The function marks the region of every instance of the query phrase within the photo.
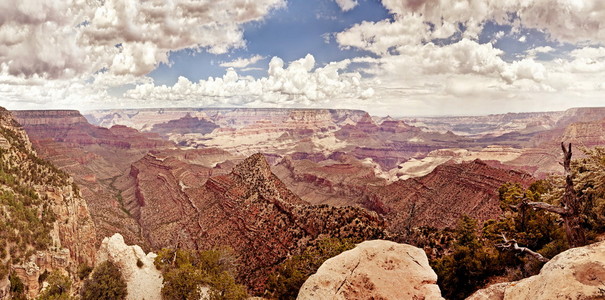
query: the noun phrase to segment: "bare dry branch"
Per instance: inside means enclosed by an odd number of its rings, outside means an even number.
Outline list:
[[[526,205],[536,209],[540,209],[555,213],[556,213],[563,216],[564,215],[568,214],[568,210],[567,208],[553,205],[543,202],[527,202]]]
[[[522,247],[518,245],[518,243],[514,240],[508,240],[504,234],[501,234],[502,237],[504,241],[504,243],[498,244],[495,246],[502,249],[506,249],[528,254],[535,258],[536,259],[541,262],[547,262],[550,260],[549,259],[534,251],[526,247]]]

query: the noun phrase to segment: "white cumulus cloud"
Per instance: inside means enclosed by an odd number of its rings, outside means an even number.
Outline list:
[[[212,53],[224,53],[232,48],[245,46],[241,25],[248,22],[260,20],[269,14],[271,10],[284,6],[284,0],[266,0],[250,1],[244,0],[210,1],[177,0],[173,1],[139,1],[119,0],[93,1],[71,0],[62,1],[42,0],[8,0],[0,2],[0,63],[7,64],[9,75],[29,77],[35,75],[49,79],[68,78],[80,75],[89,75],[104,68],[117,75],[133,74],[139,76],[149,73],[161,62],[168,62],[168,52],[188,48],[208,51]]]
[[[157,86],[152,83],[138,85],[133,89],[126,92],[125,98],[138,100],[155,99],[175,101],[198,105],[240,105],[248,103],[272,103],[278,105],[309,105],[335,99],[363,99],[373,96],[373,89],[363,86],[361,75],[357,73],[348,73],[344,71],[351,62],[347,60],[331,63],[323,67],[317,68],[314,57],[309,54],[303,58],[292,62],[286,67],[283,60],[274,56],[269,63],[268,76],[257,79],[249,76],[241,76],[232,68],[228,69],[226,73],[221,77],[193,82],[181,76],[173,86]]]
[[[348,11],[352,9],[358,5],[358,4],[357,0],[335,0],[338,5],[341,9],[343,11]]]

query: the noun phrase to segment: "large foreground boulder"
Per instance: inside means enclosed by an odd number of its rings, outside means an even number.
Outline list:
[[[440,290],[436,283],[437,275],[430,267],[426,255],[423,250],[409,245],[380,240],[362,242],[353,249],[325,261],[315,274],[308,278],[301,288],[297,299],[301,300],[312,299],[434,299],[442,299]]]
[[[466,300],[497,300],[530,299],[534,300],[571,299],[605,299],[605,241],[568,250],[557,255],[543,266],[539,274],[519,281],[496,284],[478,291]]]
[[[116,233],[111,237],[104,238],[100,247],[97,253],[97,265],[108,260],[116,264],[122,273],[127,284],[127,290],[128,292],[127,299],[132,300],[146,299],[147,300],[160,300],[163,277],[161,273],[154,265],[154,259],[157,255],[152,252],[147,254],[137,245],[126,245],[121,234]]]

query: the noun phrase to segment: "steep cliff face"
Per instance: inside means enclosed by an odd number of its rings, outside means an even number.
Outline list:
[[[605,118],[605,108],[601,107],[584,107],[580,108],[572,108],[565,111],[561,117],[557,120],[556,127],[563,128],[573,123],[582,122],[590,122],[599,120]]]
[[[60,269],[70,272],[75,272],[77,266],[82,263],[90,265],[94,263],[96,232],[85,201],[81,198],[72,178],[49,163],[39,158],[34,150],[24,130],[13,118],[10,112],[0,107],[0,204],[2,216],[0,235],[0,245],[7,254],[0,259],[0,280],[4,280],[9,273],[18,275],[27,287],[27,293],[31,298],[39,292],[39,276],[45,271]],[[5,285],[0,291],[7,291]],[[7,297],[5,292],[0,298]]]
[[[364,200],[363,205],[369,208],[383,213],[388,222],[390,230],[400,233],[411,226],[429,226],[439,228],[454,227],[462,215],[467,215],[482,221],[497,217],[501,214],[498,197],[498,188],[507,182],[517,182],[524,186],[531,184],[534,180],[533,176],[522,172],[492,167],[479,160],[458,164],[446,164],[438,166],[433,172],[422,177],[401,180],[384,187],[375,188]]]
[[[16,111],[14,114],[32,140],[33,146],[41,157],[49,160],[60,169],[72,175],[80,188],[82,195],[87,202],[97,229],[99,242],[104,236],[110,236],[117,232],[121,232],[129,243],[145,245],[140,235],[140,227],[124,207],[120,190],[115,187],[115,181],[118,176],[129,171],[131,163],[139,159],[152,150],[171,148],[175,145],[162,139],[155,133],[142,133],[126,126],[118,125],[108,128],[93,126],[77,111]]]
[[[442,132],[451,131],[459,135],[480,137],[485,136],[497,137],[508,133],[519,132],[527,133],[552,129],[557,126],[557,122],[566,112],[537,112],[535,113],[518,113],[496,114],[484,116],[468,116],[446,117],[429,117],[407,118],[404,120],[412,125],[425,128],[429,130]]]
[[[180,165],[174,159],[148,156],[133,166],[137,167],[123,181],[133,185],[131,194],[133,215],[137,216],[144,234],[153,248],[170,247],[179,247],[201,249],[211,249],[215,247],[228,246],[235,250],[238,261],[239,275],[254,292],[261,292],[271,269],[292,254],[297,253],[322,236],[345,238],[349,237],[368,238],[384,236],[382,220],[374,213],[369,213],[359,208],[345,207],[340,208],[308,205],[289,190],[271,171],[266,159],[259,153],[240,162],[229,174],[215,175],[216,170],[199,166],[197,170]]]
[[[104,128],[91,125],[78,111],[44,110],[38,111],[13,111],[14,117],[24,128],[32,140],[51,140],[71,145],[85,146],[86,145],[105,145],[117,148],[128,149],[133,148],[165,146],[167,142],[161,140],[157,135],[151,134],[142,134],[125,126],[115,126],[111,128]]]
[[[533,137],[531,143],[533,147],[523,149],[520,156],[516,159],[504,163],[511,166],[524,169],[539,178],[544,178],[551,174],[561,173],[562,169],[559,163],[561,159],[560,142],[571,143],[574,147],[574,158],[579,158],[583,156],[582,151],[579,151],[581,147],[586,147],[591,148],[597,146],[605,146],[605,110],[595,108],[594,111],[585,109],[572,109],[566,112],[567,120],[557,123],[562,126],[548,131],[543,132]],[[570,121],[578,121],[573,123]]]
[[[210,133],[215,129],[220,127],[219,126],[210,121],[202,118],[196,117],[192,117],[189,113],[183,117],[175,120],[171,120],[165,123],[156,124],[152,127],[150,131],[160,134],[166,137],[177,134],[200,133],[198,134],[204,135]]]
[[[384,168],[390,169],[412,157],[424,156],[430,151],[469,141],[454,135],[423,131],[400,120],[386,119],[377,124],[367,112],[353,110],[304,109],[164,109],[160,110],[119,110],[90,112],[88,116],[93,123],[108,127],[117,124],[122,124],[144,131],[156,131],[177,144],[195,148],[214,147],[220,148],[235,154],[247,156],[259,152],[281,156],[295,152],[330,154],[339,151],[353,153],[360,159],[371,158]]]

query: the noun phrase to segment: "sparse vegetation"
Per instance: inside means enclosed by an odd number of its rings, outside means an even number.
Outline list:
[[[77,272],[78,278],[81,280],[88,278],[89,274],[92,272],[93,268],[86,264],[80,264],[78,267]]]
[[[164,285],[162,289],[162,295],[164,299],[200,299],[204,287],[208,288],[208,295],[211,300],[217,300],[222,299],[229,300],[246,299],[248,296],[245,286],[236,283],[234,275],[235,273],[235,267],[233,257],[229,249],[200,251],[179,249],[175,250],[171,249],[162,249],[158,254],[155,260],[155,266],[163,273],[164,279]]]
[[[46,280],[48,286],[41,294],[38,299],[41,300],[66,300],[71,299],[70,294],[72,283],[69,277],[63,274],[62,275],[59,271],[55,271],[50,274]]]
[[[49,234],[56,219],[46,194],[39,193],[41,187],[53,187],[70,185],[68,175],[64,172],[57,169],[50,163],[36,156],[34,152],[29,149],[23,135],[9,127],[0,126],[0,135],[9,142],[10,147],[0,150],[0,259],[3,263],[0,267],[0,279],[5,278],[9,273],[8,265],[22,263],[39,250],[45,250],[51,247],[52,241]]]
[[[25,286],[19,277],[15,274],[11,274],[9,277],[10,287],[11,299],[26,299],[25,294]]]
[[[481,231],[471,230],[473,221],[466,217],[461,220],[461,224],[453,242],[448,248],[447,254],[430,262],[438,274],[440,286],[445,297],[452,299],[462,299],[497,276],[499,281],[515,281],[538,273],[545,262],[537,260],[538,256],[548,259],[569,248],[570,242],[561,214],[544,209],[536,209],[531,205],[539,205],[544,207],[563,208],[561,202],[567,187],[567,178],[559,176],[535,182],[526,190],[517,184],[505,184],[499,189],[500,205],[504,214],[498,219],[485,222]],[[594,242],[595,237],[605,232],[605,184],[605,148],[598,147],[593,149],[584,149],[586,157],[572,162],[570,168],[578,203],[577,211],[579,223],[588,243]],[[539,255],[525,255],[519,252],[511,251],[510,247],[501,247],[500,251],[495,250],[503,241],[503,237],[513,240],[521,246],[532,250]],[[476,235],[473,239],[471,232]]]
[[[327,238],[318,242],[316,245],[308,247],[302,254],[293,256],[281,264],[277,269],[269,278],[268,287],[268,292],[266,296],[277,299],[296,299],[299,290],[302,285],[310,275],[314,274],[324,261],[354,247],[356,241],[349,239]]]

